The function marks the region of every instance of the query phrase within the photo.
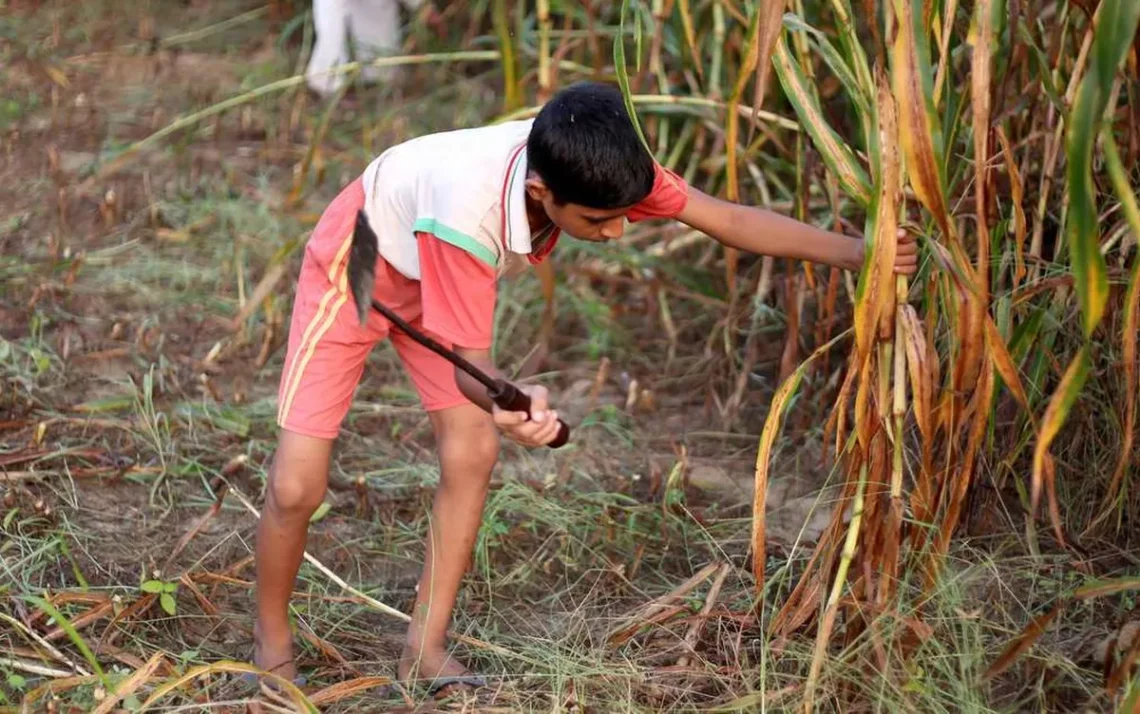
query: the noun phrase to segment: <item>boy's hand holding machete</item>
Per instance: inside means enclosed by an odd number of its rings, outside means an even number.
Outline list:
[[[531,399],[527,394],[506,380],[492,378],[462,357],[413,327],[372,296],[375,279],[374,267],[378,258],[377,237],[369,224],[364,211],[360,210],[357,215],[347,269],[349,286],[356,304],[359,321],[363,325],[367,322],[369,306],[376,310],[410,337],[447,360],[470,375],[486,387],[488,396],[503,411],[522,413],[529,419],[531,415]],[[559,448],[568,442],[570,430],[566,423],[559,419],[559,430],[555,439],[546,445],[550,448]]]

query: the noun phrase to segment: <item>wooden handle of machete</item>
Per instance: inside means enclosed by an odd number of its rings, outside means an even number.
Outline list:
[[[497,380],[497,388],[493,390],[488,390],[488,394],[494,403],[502,409],[508,411],[530,413],[531,401],[529,396],[509,382],[502,380]],[[559,448],[568,442],[570,430],[568,425],[560,419],[559,424],[559,431],[554,440],[546,445],[553,449]]]

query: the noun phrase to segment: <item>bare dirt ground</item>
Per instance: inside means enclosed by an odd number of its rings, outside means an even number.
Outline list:
[[[119,151],[194,112],[294,73],[302,39],[298,26],[246,2],[131,4],[9,4],[4,13],[0,156],[0,489],[3,493],[0,584],[0,706],[40,711],[135,710],[151,696],[164,711],[243,711],[258,695],[218,664],[250,657],[253,517],[244,503],[259,506],[275,435],[275,397],[300,248],[324,204],[384,145],[422,132],[490,120],[498,109],[487,65],[417,69],[402,85],[354,91],[331,112],[298,87],[266,94],[170,133],[110,168]],[[672,348],[659,320],[658,292],[637,283],[582,277],[600,258],[573,248],[560,258],[557,325],[542,379],[577,423],[574,446],[556,454],[505,448],[454,629],[489,646],[459,644],[460,654],[493,683],[472,698],[438,702],[390,686],[404,625],[340,586],[314,564],[303,565],[294,602],[306,695],[329,711],[744,711],[793,707],[812,641],[769,643],[755,602],[747,552],[754,443],[777,375],[779,323],[747,391],[746,407],[731,429],[723,424],[707,387],[724,382],[724,358],[707,351],[704,338],[725,306],[665,292],[682,325]],[[428,425],[392,352],[383,346],[373,356],[339,443],[327,510],[312,527],[308,552],[327,570],[370,597],[405,613],[412,599],[436,469]],[[905,700],[922,711],[1063,711],[1095,703],[1095,646],[1116,623],[1050,636],[1000,687],[978,687],[980,673],[1005,642],[1061,585],[1048,570],[1008,568],[1008,538],[964,545],[939,607],[959,617],[940,623],[907,686],[882,692],[884,711]],[[784,444],[769,499],[769,603],[785,595],[807,546],[829,518],[817,405],[796,410],[799,429]],[[542,302],[536,278],[504,287],[496,349],[503,365],[519,366],[540,329]],[[861,673],[838,670],[825,676],[828,687],[860,686]],[[144,672],[123,700],[109,704],[107,689]],[[188,673],[191,679],[166,693],[158,687]],[[254,12],[232,27],[215,25]]]

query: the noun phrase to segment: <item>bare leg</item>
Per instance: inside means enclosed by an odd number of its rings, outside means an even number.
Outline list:
[[[306,543],[309,518],[324,498],[333,441],[305,436],[282,430],[269,478],[266,502],[258,526],[256,542],[256,582],[255,665],[291,680],[295,677],[292,642],[287,609]]]
[[[415,608],[399,666],[399,677],[404,680],[430,680],[438,677],[464,675],[468,670],[448,655],[446,633],[452,614],[460,584],[468,567],[480,524],[491,473],[499,453],[499,434],[489,415],[472,403],[430,414],[437,438],[441,467],[440,483],[435,495],[426,545],[425,567],[420,580]]]

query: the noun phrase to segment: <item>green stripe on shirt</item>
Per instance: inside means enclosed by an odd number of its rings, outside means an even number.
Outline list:
[[[413,225],[413,231],[431,233],[440,239],[467,252],[493,268],[497,267],[497,257],[494,252],[481,244],[474,238],[450,227],[433,218],[418,218]]]

